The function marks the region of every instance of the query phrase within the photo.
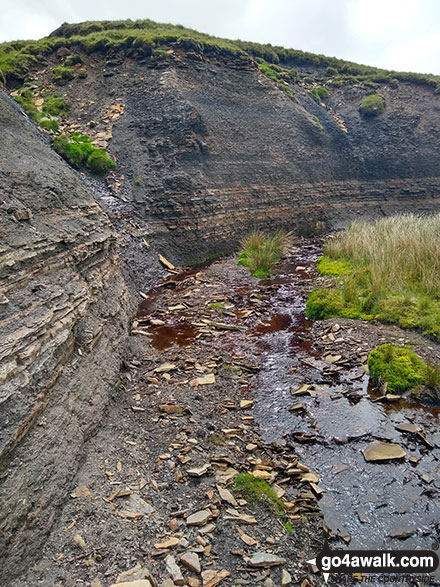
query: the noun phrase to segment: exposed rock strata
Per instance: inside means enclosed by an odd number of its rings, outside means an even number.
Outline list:
[[[0,149],[0,230],[2,235],[0,281],[0,344],[1,488],[0,551],[9,568],[18,573],[28,554],[35,554],[49,528],[82,456],[83,444],[97,428],[107,402],[108,395],[117,378],[127,325],[129,301],[116,259],[115,240],[111,224],[77,176],[42,140],[38,132],[3,95],[0,99],[0,122],[2,138]]]

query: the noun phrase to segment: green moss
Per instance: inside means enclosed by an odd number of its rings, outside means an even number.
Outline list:
[[[359,109],[362,115],[371,117],[372,116],[376,116],[384,112],[385,106],[385,101],[380,95],[376,94],[371,94],[367,96],[360,102]]]
[[[75,77],[75,72],[72,67],[58,66],[52,70],[52,77],[55,82],[67,82]]]
[[[67,135],[61,135],[54,137],[53,145],[56,151],[74,167],[78,169],[85,166],[94,174],[101,174],[105,173],[110,169],[115,167],[115,163],[108,155],[105,150],[96,148],[93,144],[91,139],[86,135],[82,135],[78,133],[73,133],[70,137]]]
[[[252,475],[248,473],[243,473],[236,476],[233,491],[241,495],[252,505],[261,504],[265,506],[278,516],[282,518],[286,517],[284,506],[282,502],[270,485],[266,481],[261,479],[257,479]]]
[[[353,269],[352,265],[349,260],[341,259],[334,259],[327,256],[323,256],[316,260],[317,265],[317,269],[320,274],[333,275],[333,276],[348,275],[352,273]]]
[[[87,160],[87,166],[92,173],[97,174],[104,174],[115,167],[114,161],[108,156],[107,152],[103,149],[95,149],[90,155]]]
[[[329,97],[329,93],[327,89],[322,87],[317,87],[310,90],[309,89],[309,93],[315,101],[319,103],[323,101],[327,98]]]
[[[368,365],[371,377],[373,382],[377,383],[381,380],[385,381],[389,392],[402,392],[415,387],[423,383],[425,379],[426,369],[426,364],[412,351],[406,348],[396,347],[390,344],[384,344],[371,351],[368,357]]]
[[[278,88],[285,92],[293,99],[294,97],[291,89],[289,85],[297,80],[297,69],[287,69],[274,64],[267,63],[263,60],[258,60],[258,66],[261,72],[267,77],[277,83]]]

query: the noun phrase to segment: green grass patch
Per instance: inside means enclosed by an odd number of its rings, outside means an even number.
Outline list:
[[[385,101],[380,95],[376,94],[371,94],[362,99],[359,105],[359,110],[362,115],[370,117],[376,116],[384,112],[385,106]]]
[[[248,473],[241,473],[236,476],[233,491],[243,496],[249,504],[254,506],[258,504],[262,505],[271,511],[280,518],[285,518],[286,515],[283,503],[269,484],[265,480],[257,479],[252,475]]]
[[[359,222],[353,224],[339,236],[328,241],[324,248],[324,256],[317,261],[319,272],[333,277],[333,285],[325,289],[317,290],[310,295],[306,305],[306,313],[309,318],[318,319],[333,317],[360,318],[365,320],[374,319],[388,323],[395,323],[405,329],[419,329],[424,335],[440,340],[440,215],[426,216],[398,215],[369,223]]]
[[[0,44],[0,78],[24,80],[31,70],[39,66],[41,59],[55,53],[59,48],[68,48],[73,54],[67,57],[62,67],[73,67],[79,51],[86,53],[134,50],[146,57],[156,61],[166,57],[158,53],[152,54],[155,50],[171,47],[207,55],[220,53],[262,60],[271,65],[286,66],[284,69],[288,71],[292,68],[309,66],[327,70],[327,75],[337,75],[332,81],[340,78],[348,83],[356,83],[360,80],[367,80],[373,83],[387,83],[391,79],[419,85],[427,85],[435,90],[440,84],[440,76],[402,72],[393,72],[344,60],[294,49],[246,41],[225,39],[209,35],[178,25],[159,23],[146,19],[144,20],[89,21],[76,24],[63,24],[48,37],[35,41],[17,41]]]
[[[74,133],[71,135],[61,135],[54,137],[54,148],[67,162],[77,169],[87,166],[91,173],[98,174],[103,174],[115,167],[115,163],[108,155],[104,149],[100,149],[94,146],[91,139],[86,135],[82,135],[78,133]]]
[[[75,70],[71,67],[62,66],[58,66],[52,70],[52,77],[53,81],[58,82],[66,82],[72,80],[75,76]]]
[[[36,98],[33,91],[29,88],[23,87],[14,98],[19,102],[25,111],[36,123],[45,128],[57,132],[59,124],[59,119],[63,118],[67,110],[67,105],[65,99],[57,92],[43,96],[44,100],[43,104],[38,108],[35,103]]]
[[[316,260],[317,269],[320,274],[338,276],[343,275],[347,275],[351,273],[353,269],[350,261],[342,259],[333,259],[326,256],[323,256]]]
[[[244,239],[242,243],[243,250],[238,254],[238,265],[245,266],[249,268],[252,275],[258,278],[269,278],[272,274],[275,263],[281,259],[284,246],[286,242],[287,234],[281,230],[271,235],[269,235],[257,230]]]
[[[309,93],[314,100],[318,103],[322,103],[325,99],[329,97],[329,93],[327,89],[323,87],[316,87],[309,90]]]
[[[397,347],[390,344],[384,344],[371,351],[368,357],[368,365],[371,378],[375,384],[381,380],[387,383],[387,389],[391,392],[401,393],[418,386],[425,382],[427,370],[427,365],[411,350],[407,348]]]

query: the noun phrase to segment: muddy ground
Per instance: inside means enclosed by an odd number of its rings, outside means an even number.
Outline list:
[[[114,392],[105,423],[89,444],[83,465],[66,494],[66,501],[38,562],[14,587],[26,585],[107,587],[118,582],[148,579],[152,585],[233,586],[321,585],[324,581],[306,561],[317,556],[326,535],[334,545],[364,548],[420,548],[437,546],[440,506],[438,409],[423,406],[407,398],[392,402],[377,401],[381,394],[370,385],[365,369],[368,351],[385,340],[412,345],[422,357],[440,359],[440,347],[417,335],[389,326],[345,320],[330,320],[312,324],[304,318],[305,297],[318,281],[313,262],[319,253],[319,243],[297,242],[288,258],[278,266],[275,279],[259,282],[231,256],[199,271],[176,272],[150,292],[142,292],[138,315],[133,320],[131,351]],[[235,475],[246,471],[269,481],[283,501],[286,514],[281,518],[262,505],[252,506],[232,490]],[[391,440],[401,445],[407,455],[398,461],[377,464],[365,462],[362,450],[375,440]],[[402,422],[414,423],[421,431],[410,435],[395,429]],[[340,577],[330,577],[330,584],[340,585]]]

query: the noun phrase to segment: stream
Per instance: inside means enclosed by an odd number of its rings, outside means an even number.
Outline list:
[[[361,363],[369,350],[361,347],[359,363],[354,365],[352,360],[344,363],[344,355],[335,363],[323,361],[325,352],[316,349],[311,337],[312,324],[305,317],[305,297],[299,286],[311,278],[313,262],[320,253],[316,246],[308,246],[281,268],[281,272],[270,283],[281,286],[274,292],[272,302],[273,314],[261,338],[262,360],[254,411],[265,441],[286,444],[320,477],[319,485],[323,490],[319,504],[324,516],[324,522],[331,533],[353,549],[437,549],[439,545],[440,496],[439,461],[440,434],[438,430],[439,409],[427,407],[409,399],[387,404],[375,401],[377,396]],[[407,453],[405,460],[378,463],[365,461],[362,451],[373,439],[399,443]],[[403,422],[410,422],[420,426],[424,438],[399,432],[394,426]],[[308,384],[312,394],[293,396],[291,392],[304,384]],[[339,329],[337,325],[333,327],[335,340],[333,352],[339,355],[338,344]],[[302,404],[294,413],[288,411],[291,405]]]

